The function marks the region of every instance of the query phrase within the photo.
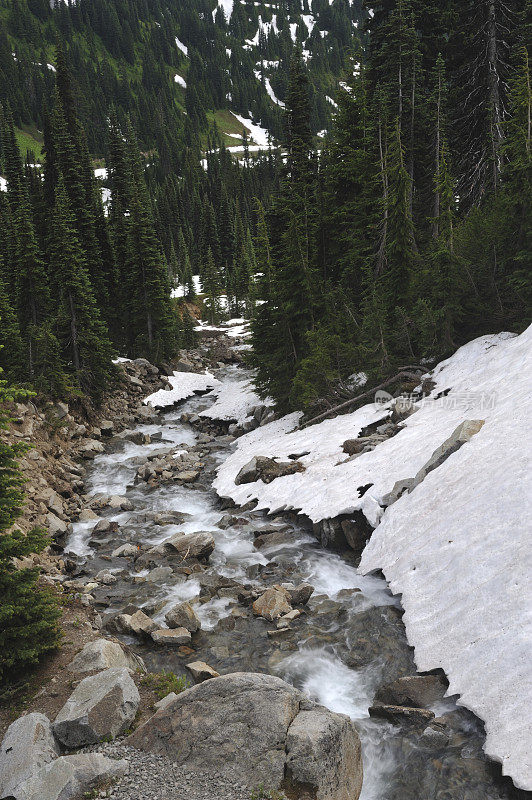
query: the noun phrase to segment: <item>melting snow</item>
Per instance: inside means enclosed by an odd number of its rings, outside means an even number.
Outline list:
[[[186,55],[188,55],[188,47],[181,42],[178,38],[179,37],[175,37],[175,41],[178,48]]]
[[[233,116],[247,129],[248,129],[252,138],[258,146],[264,147],[268,146],[269,135],[267,130],[259,125],[255,124],[251,120],[232,112]],[[234,148],[228,148],[231,150]]]
[[[206,391],[218,385],[219,381],[211,374],[207,372],[201,374],[180,372],[175,371],[173,375],[167,378],[172,387],[170,390],[161,389],[145,398],[144,403],[152,406],[156,408],[162,408],[170,406],[193,395],[194,393]]]
[[[215,388],[211,394],[217,396],[216,402],[206,410],[200,412],[200,416],[215,420],[230,421],[240,424],[250,417],[252,410],[258,405],[265,404],[256,393],[250,380],[227,381],[220,388]]]
[[[532,636],[527,607],[526,567],[530,564],[529,545],[531,507],[529,400],[531,389],[532,326],[518,338],[510,334],[489,335],[470,342],[437,367],[431,375],[436,385],[429,397],[416,403],[416,410],[398,434],[350,461],[342,451],[342,442],[358,436],[362,428],[388,415],[389,405],[369,404],[350,413],[300,431],[294,429],[301,417],[297,412],[238,438],[236,451],[219,467],[214,486],[218,494],[242,504],[256,498],[260,509],[275,511],[298,508],[314,522],[361,509],[375,530],[363,554],[360,572],[382,569],[394,592],[402,594],[407,633],[420,671],[442,668],[450,680],[449,694],[461,694],[461,702],[486,722],[486,751],[521,788],[532,789],[532,773],[526,752],[531,738],[529,709],[531,704],[530,644]],[[384,499],[398,481],[414,477],[436,450],[464,420],[485,420],[482,429],[412,490],[383,511]],[[285,459],[291,454],[307,452],[299,459],[307,471],[276,479],[270,485],[257,482],[236,487],[233,481],[239,469],[257,454]],[[359,497],[359,487],[371,487]]]
[[[186,88],[187,85],[185,79],[181,76],[177,74],[174,77],[174,82],[176,83],[183,88],[187,89]]]

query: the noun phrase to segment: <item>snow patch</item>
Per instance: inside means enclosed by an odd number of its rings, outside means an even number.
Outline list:
[[[241,424],[250,417],[252,410],[258,405],[271,405],[272,401],[265,403],[256,393],[250,380],[237,380],[224,383],[220,388],[213,390],[212,395],[217,397],[216,402],[206,410],[200,412],[199,416],[211,419]]]
[[[264,147],[268,146],[269,134],[267,130],[259,125],[253,123],[253,121],[233,112],[231,112],[236,119],[250,132],[251,137],[259,146]]]
[[[186,89],[187,84],[184,78],[178,74],[177,73],[174,77],[174,82],[176,83],[183,88]]]
[[[207,372],[198,374],[181,372],[175,371],[172,376],[168,376],[167,380],[172,386],[172,390],[161,389],[145,398],[143,402],[157,408],[163,408],[171,406],[191,396],[196,393],[206,391],[216,386],[220,383],[211,373]]]
[[[175,41],[177,46],[184,54],[186,57],[188,54],[188,47],[181,42],[178,38],[179,37],[175,37]]]

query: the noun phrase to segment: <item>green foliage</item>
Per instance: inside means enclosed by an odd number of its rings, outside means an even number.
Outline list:
[[[141,684],[151,689],[160,700],[171,692],[178,694],[194,685],[184,675],[180,676],[176,676],[172,671],[163,671],[160,673],[148,673],[141,678]]]
[[[43,531],[35,529],[26,534],[12,528],[22,511],[23,493],[21,474],[16,459],[25,449],[19,445],[9,445],[0,439],[0,594],[2,601],[0,608],[0,681],[8,680],[20,674],[20,670],[37,663],[44,654],[56,648],[59,642],[59,631],[57,624],[59,613],[56,601],[48,591],[37,587],[38,568],[17,568],[12,560],[42,551],[49,541]],[[5,427],[7,423],[5,403],[24,399],[27,395],[9,388],[0,376],[0,427]]]

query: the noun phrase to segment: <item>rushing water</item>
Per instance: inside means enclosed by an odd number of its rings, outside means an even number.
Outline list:
[[[281,580],[310,583],[316,588],[303,624],[284,649],[264,637],[263,621],[249,621],[252,630],[220,628],[237,605],[233,597],[215,597],[195,607],[202,624],[197,654],[222,671],[253,669],[274,672],[332,710],[349,715],[357,726],[363,746],[364,776],[362,800],[426,800],[433,798],[484,800],[514,796],[493,783],[470,786],[467,772],[465,790],[454,788],[454,776],[441,784],[443,793],[420,794],[415,788],[393,790],[408,758],[413,758],[411,741],[387,723],[371,719],[368,712],[376,689],[385,681],[415,671],[400,621],[399,601],[390,594],[384,579],[359,576],[352,558],[322,549],[304,527],[294,520],[290,521],[296,536],[287,544],[257,550],[253,544],[255,531],[271,520],[256,514],[250,526],[218,528],[222,511],[208,480],[195,487],[172,484],[150,489],[143,483],[134,486],[135,469],[150,455],[164,448],[194,445],[198,436],[191,427],[180,422],[182,411],[197,411],[213,401],[196,397],[163,415],[158,423],[140,425],[135,429],[151,435],[162,433],[162,440],[144,446],[115,440],[111,451],[94,459],[87,481],[87,492],[124,495],[133,502],[134,512],[105,513],[121,525],[110,550],[129,540],[140,545],[156,545],[178,532],[212,531],[217,545],[210,558],[208,571],[249,585],[266,586]],[[105,567],[120,574],[120,582],[104,613],[120,610],[130,602],[145,608],[164,626],[164,614],[176,603],[194,599],[201,593],[197,575],[172,577],[147,585],[148,570],[137,569],[122,558],[117,566],[89,546],[94,521],[76,524],[66,550],[86,558],[86,567],[91,575]],[[476,758],[488,774],[480,752],[478,726],[473,721],[473,745],[469,742],[466,721],[453,738],[463,743],[463,751]],[[144,646],[143,657],[181,672],[185,671],[174,653],[147,652]],[[160,526],[146,522],[146,513],[180,511],[184,518],[176,524]],[[227,455],[229,445],[222,440],[210,444],[211,470]],[[454,716],[460,713],[452,699],[445,699],[436,713]],[[226,380],[234,379],[234,371],[227,371]],[[453,766],[453,753],[446,755]],[[414,758],[413,769],[420,768]]]

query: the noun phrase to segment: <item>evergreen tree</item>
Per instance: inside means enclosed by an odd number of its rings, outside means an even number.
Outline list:
[[[0,681],[15,678],[24,669],[36,663],[46,654],[58,646],[60,637],[57,622],[59,612],[56,602],[48,591],[37,587],[39,568],[17,569],[13,560],[42,551],[48,542],[42,531],[35,529],[25,534],[13,527],[22,512],[23,501],[22,478],[16,459],[24,452],[24,445],[11,445],[0,439],[0,592],[2,599],[0,606]],[[0,427],[7,428],[6,403],[25,399],[26,394],[13,391],[1,377],[0,368]]]

